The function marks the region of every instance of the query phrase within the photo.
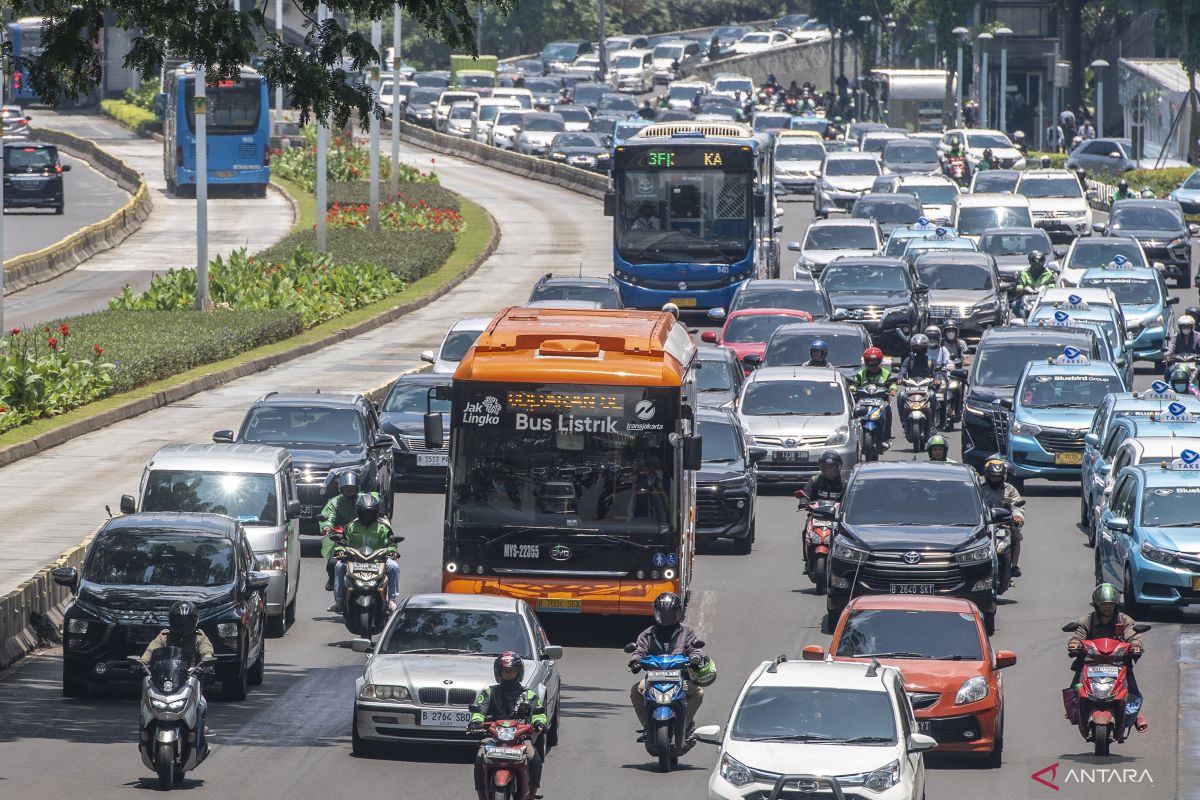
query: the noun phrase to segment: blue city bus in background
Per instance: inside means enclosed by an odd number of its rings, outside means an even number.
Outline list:
[[[769,134],[756,134],[741,124],[717,122],[671,122],[649,125],[614,149],[611,187],[605,198],[605,213],[614,218],[614,271],[626,308],[658,309],[670,301],[683,310],[727,307],[737,288],[747,279],[779,276],[779,252],[773,190],[773,154]]]
[[[7,25],[7,38],[12,44],[12,53],[14,57],[33,58],[42,52],[41,31],[43,21],[42,17],[25,17]],[[39,98],[33,93],[26,70],[14,70],[10,78],[6,102],[17,104],[29,104]]]
[[[241,187],[254,196],[265,196],[270,177],[270,110],[266,83],[258,72],[243,67],[237,80],[211,81],[207,87],[207,179],[210,187]],[[194,195],[196,180],[196,152],[194,106],[196,72],[188,64],[165,73],[162,92],[157,101],[163,121],[164,151],[164,173],[170,193]]]

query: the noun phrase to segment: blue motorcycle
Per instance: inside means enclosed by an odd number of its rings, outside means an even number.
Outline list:
[[[660,772],[669,772],[681,756],[691,748],[686,729],[686,682],[688,678],[689,657],[685,655],[643,656],[640,661],[640,668],[644,673],[644,697],[647,721],[645,744],[648,754],[658,758]],[[626,653],[633,653],[637,647],[629,643],[624,649]],[[698,648],[704,646],[703,641],[697,643]]]
[[[878,384],[866,384],[854,390],[856,405],[852,415],[859,420],[862,430],[862,453],[865,461],[877,461],[884,450],[884,446],[887,440],[885,434],[888,429],[887,418],[890,413],[890,387]]]

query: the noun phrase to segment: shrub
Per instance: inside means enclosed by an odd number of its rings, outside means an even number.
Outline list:
[[[383,266],[408,283],[437,271],[447,260],[454,249],[456,238],[451,234],[422,231],[382,231],[370,234],[360,230],[330,228],[328,232],[328,250],[336,263],[371,264]],[[261,252],[258,258],[272,261],[286,259],[300,247],[316,251],[316,231],[300,231],[291,234],[272,247]]]
[[[1124,176],[1132,190],[1138,192],[1148,188],[1157,198],[1165,198],[1195,171],[1192,167],[1153,170],[1149,169],[1138,169],[1125,173]],[[1117,179],[1110,178],[1106,181],[1116,184]]]
[[[40,417],[57,415],[102,396],[108,392],[113,384],[114,364],[101,360],[105,349],[98,343],[87,344],[68,323],[58,323],[52,326],[24,331],[14,328],[9,332],[0,348],[0,433]]]
[[[101,101],[101,112],[114,120],[119,124],[141,135],[146,135],[152,132],[160,132],[162,128],[161,123],[152,112],[125,101],[105,99]]]
[[[316,126],[308,126],[303,129],[304,144],[274,150],[272,161],[272,173],[294,182],[311,191],[316,187]],[[343,182],[365,180],[369,175],[369,152],[367,148],[355,145],[351,139],[332,135],[327,153],[327,179],[332,182],[337,181]],[[436,182],[436,175],[422,173],[414,167],[402,164],[399,167],[401,179],[406,182]],[[386,179],[390,177],[390,159],[381,152],[380,165],[380,177]]]
[[[138,89],[127,89],[123,94],[124,101],[135,106],[153,112],[155,98],[162,91],[160,78],[153,78],[143,82]]]
[[[453,209],[432,207],[424,203],[393,202],[381,205],[379,212],[380,230],[427,231],[457,234],[463,230],[464,220],[458,211]],[[342,205],[334,203],[327,213],[327,220],[331,229],[352,229],[368,231],[370,213],[368,204]]]
[[[1026,155],[1026,169],[1037,169],[1041,168],[1041,160],[1044,155],[1050,157],[1050,167],[1056,169],[1062,169],[1066,168],[1066,164],[1067,154],[1061,153],[1029,151]]]
[[[420,182],[401,182],[398,187],[398,197],[407,203],[424,203],[433,207],[459,210],[460,206],[456,194],[433,182],[422,181]],[[357,181],[353,182],[329,182],[328,193],[329,204],[352,205],[368,204],[369,200],[369,181]],[[389,202],[393,200],[389,182],[381,182],[379,193],[382,202]]]

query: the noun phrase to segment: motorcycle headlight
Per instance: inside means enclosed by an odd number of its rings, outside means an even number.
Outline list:
[[[675,691],[662,691],[651,686],[649,690],[650,691],[651,699],[656,703],[660,705],[669,705],[673,702]]]
[[[900,781],[900,768],[898,759],[885,766],[870,772],[860,773],[852,775],[837,776],[836,780],[841,787],[861,786],[872,792],[879,793],[886,791]]]
[[[719,770],[721,777],[736,787],[744,786],[752,782],[753,778],[751,771],[743,764],[727,754],[723,754],[719,766]]]
[[[852,546],[843,542],[836,542],[833,548],[833,555],[835,559],[857,563],[866,561],[870,553],[866,551]]]
[[[256,561],[260,570],[285,570],[287,563],[287,552],[285,548],[281,550],[261,552],[256,554]]]
[[[187,702],[186,698],[169,701],[157,699],[151,696],[150,703],[152,709],[162,712],[177,712],[182,711]]]
[[[516,738],[516,727],[500,727],[496,729],[496,738],[500,741],[514,741]]]
[[[956,553],[955,558],[961,564],[970,564],[990,561],[992,557],[992,545],[988,542],[987,544],[967,550]]]
[[[1027,422],[1023,423],[1014,419],[1010,425],[1011,433],[1014,435],[1036,436],[1042,432],[1042,428],[1035,424]]]
[[[826,446],[833,446],[844,445],[848,443],[849,433],[847,428],[843,426],[838,428],[826,441]]]
[[[989,693],[989,688],[986,680],[981,676],[974,676],[963,683],[956,694],[955,703],[960,705],[978,702],[986,698]]]
[[[1143,542],[1140,547],[1142,555],[1149,560],[1162,564],[1172,564],[1175,560],[1175,554],[1171,551],[1161,549],[1154,547],[1148,543]]]

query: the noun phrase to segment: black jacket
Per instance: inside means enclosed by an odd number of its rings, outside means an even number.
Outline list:
[[[812,477],[803,489],[808,503],[813,503],[821,501],[834,502],[842,502],[846,486],[840,477],[835,480],[829,480],[823,474]]]

